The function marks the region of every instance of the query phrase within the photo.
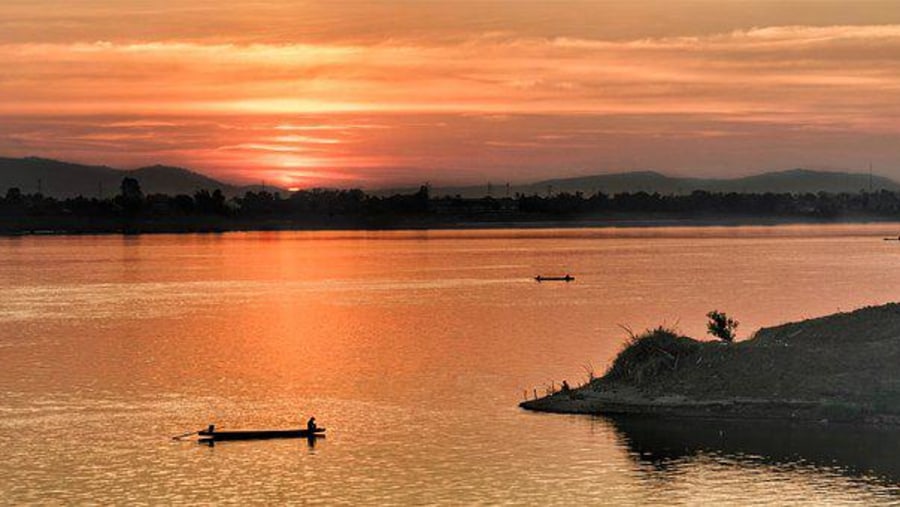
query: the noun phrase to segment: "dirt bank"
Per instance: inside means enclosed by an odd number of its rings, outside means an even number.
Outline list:
[[[900,424],[900,304],[888,304],[759,330],[751,339],[737,343],[703,342],[658,329],[635,338],[624,348],[605,375],[582,387],[519,404],[524,409],[548,412],[598,414],[634,414],[677,417],[785,419]]]

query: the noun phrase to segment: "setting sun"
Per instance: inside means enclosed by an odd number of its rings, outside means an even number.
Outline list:
[[[5,3],[1,8],[0,58],[8,72],[2,84],[0,151],[16,156],[39,154],[84,162],[134,166],[158,163],[185,166],[232,181],[253,182],[281,167],[323,168],[322,174],[305,176],[305,184],[375,186],[402,183],[483,183],[485,179],[524,181],[555,175],[573,176],[645,168],[702,176],[726,176],[803,166],[857,169],[865,160],[887,168],[900,164],[889,137],[898,134],[900,12],[889,2],[873,2],[865,8],[816,9],[816,2],[793,3],[780,10],[763,1],[731,2],[530,2],[513,7],[497,1],[440,4],[433,2],[232,2],[227,10],[212,2],[194,2],[190,9],[168,0],[143,9],[136,4],[92,0],[79,3]],[[259,156],[266,152],[299,154],[292,158]],[[282,137],[279,132],[328,133]],[[51,31],[34,28],[59,20]]]

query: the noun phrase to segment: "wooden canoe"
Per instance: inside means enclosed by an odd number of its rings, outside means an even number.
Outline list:
[[[315,432],[311,432],[306,429],[264,430],[214,430],[207,429],[201,430],[197,433],[202,439],[215,440],[215,441],[238,440],[280,439],[287,438],[311,438],[324,437],[325,428],[317,428]]]
[[[575,280],[575,277],[570,275],[562,276],[543,276],[539,275],[535,277],[536,282],[551,281],[559,281],[570,282]]]

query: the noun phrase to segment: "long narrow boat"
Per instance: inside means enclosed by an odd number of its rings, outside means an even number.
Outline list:
[[[575,280],[575,277],[568,274],[564,276],[543,276],[539,275],[535,277],[536,282],[553,281],[559,281],[570,282]]]
[[[324,437],[325,428],[317,428],[313,433],[306,429],[264,430],[215,430],[214,425],[198,432],[202,440],[226,441],[227,440],[248,440],[271,439],[294,438],[311,438]]]

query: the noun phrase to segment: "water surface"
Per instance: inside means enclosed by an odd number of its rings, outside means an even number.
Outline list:
[[[625,332],[665,324],[702,337],[705,312],[718,308],[738,318],[742,338],[759,327],[899,299],[900,247],[880,237],[897,235],[900,224],[818,226],[379,232],[297,232],[121,237],[29,237],[0,239],[0,498],[5,501],[190,503],[200,501],[304,502],[333,504],[514,503],[522,504],[749,503],[870,503],[899,501],[898,449],[889,432],[837,427],[804,427],[619,420],[526,413],[515,406],[525,396],[563,379],[578,385],[592,369],[599,375],[623,343]],[[211,448],[169,437],[213,423],[223,427],[286,427],[299,425],[311,413],[330,431],[315,447],[296,441],[222,443]],[[533,275],[574,273],[575,283],[535,283]]]

